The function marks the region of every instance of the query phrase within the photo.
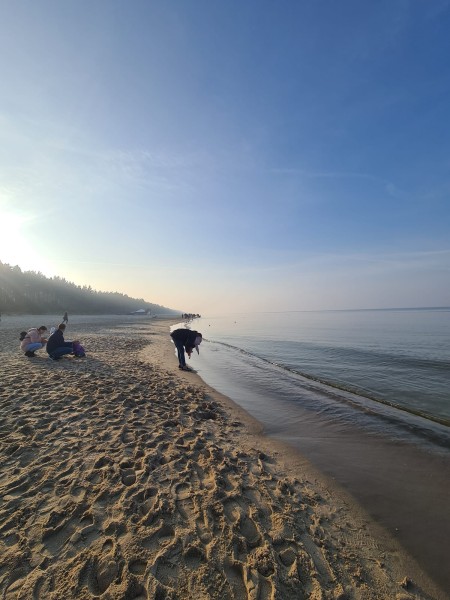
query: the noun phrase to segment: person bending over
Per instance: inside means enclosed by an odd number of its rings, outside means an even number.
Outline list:
[[[199,355],[199,345],[202,341],[202,334],[196,331],[192,331],[188,329],[182,328],[174,331],[170,334],[177,350],[179,365],[179,369],[186,370],[192,370],[186,365],[185,356],[185,350],[190,359],[193,350],[196,349]]]
[[[44,347],[47,342],[47,338],[43,337],[45,331],[47,331],[46,326],[41,326],[38,328],[31,328],[25,335],[21,340],[20,349],[24,352],[27,357],[35,357],[35,351],[40,349]]]
[[[58,327],[58,328],[49,338],[47,342],[47,352],[50,358],[54,360],[59,360],[64,354],[73,354],[73,345],[75,341],[64,341],[64,333],[66,326],[63,322]]]

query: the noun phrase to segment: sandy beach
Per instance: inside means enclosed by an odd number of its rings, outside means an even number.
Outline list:
[[[0,328],[0,465],[0,599],[49,600],[101,598],[105,600],[197,600],[406,599],[443,600],[449,597],[433,583],[395,541],[374,524],[341,489],[312,468],[299,454],[264,436],[260,426],[239,407],[204,384],[195,373],[180,372],[168,333],[170,321],[156,319],[149,322],[90,328],[68,326],[66,338],[79,337],[88,352],[85,359],[67,357],[53,363],[43,350],[30,360],[18,351],[18,330]]]

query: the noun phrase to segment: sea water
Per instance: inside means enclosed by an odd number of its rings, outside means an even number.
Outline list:
[[[350,397],[374,411],[382,411],[382,405],[389,405],[405,412],[450,425],[450,308],[443,309],[334,311],[259,313],[204,317],[195,321],[189,326],[203,333],[202,356],[194,365],[205,380],[229,395],[249,395],[253,389],[259,396],[274,392],[294,404],[307,403],[308,391],[314,388],[333,395],[336,404]]]

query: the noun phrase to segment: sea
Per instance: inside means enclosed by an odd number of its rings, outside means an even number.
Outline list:
[[[345,404],[351,399],[365,409],[383,412],[383,406],[395,407],[400,421],[407,413],[450,426],[450,308],[426,309],[364,310],[300,312],[245,313],[196,319],[189,326],[203,333],[204,340],[201,359],[192,364],[205,381],[228,395],[244,395],[247,404],[251,396],[271,396],[276,407],[276,396],[297,406],[308,405],[310,393],[314,390]]]

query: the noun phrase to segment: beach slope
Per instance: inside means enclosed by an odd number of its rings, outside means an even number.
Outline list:
[[[147,324],[77,332],[87,350],[87,359],[65,358],[58,362],[50,361],[44,353],[30,360],[17,351],[16,331],[1,332],[0,427],[0,557],[0,598],[9,599],[57,600],[67,598],[89,600],[93,598],[135,600],[236,599],[263,600],[336,599],[444,599],[444,595],[403,554],[394,541],[374,536],[369,521],[302,461],[263,436],[248,415],[202,383],[193,373],[180,373],[168,333],[169,323],[155,320]]]

